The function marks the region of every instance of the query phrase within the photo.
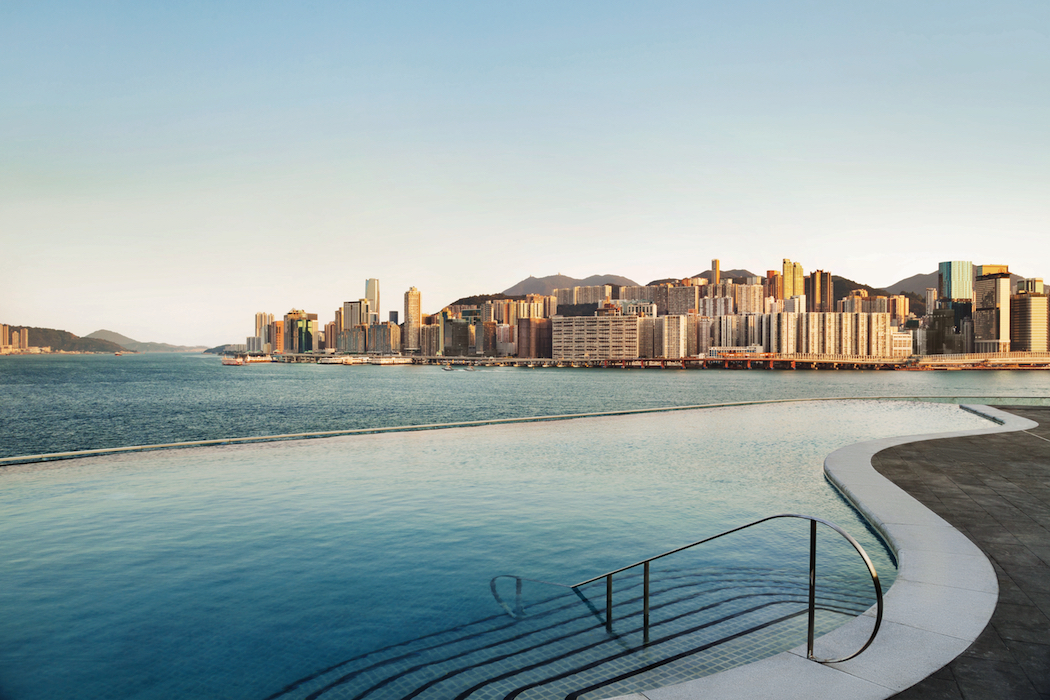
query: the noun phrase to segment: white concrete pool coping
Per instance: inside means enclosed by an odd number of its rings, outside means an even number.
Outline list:
[[[998,600],[998,580],[989,559],[967,537],[874,469],[870,460],[875,454],[897,445],[928,440],[1026,430],[1039,425],[1033,421],[983,405],[964,405],[960,408],[988,418],[998,424],[985,429],[879,439],[843,447],[827,457],[823,468],[829,481],[856,507],[887,542],[898,560],[897,578],[885,596],[883,622],[873,645],[856,658],[838,664],[823,664],[807,659],[805,645],[750,664],[694,680],[639,693],[620,696],[616,700],[703,700],[738,698],[768,698],[772,700],[810,700],[848,698],[855,700],[883,700],[917,683],[948,664],[971,645],[989,622]],[[861,647],[874,627],[875,607],[818,640],[816,653],[830,659],[847,656]]]

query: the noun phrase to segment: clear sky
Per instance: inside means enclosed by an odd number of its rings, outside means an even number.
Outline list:
[[[140,340],[190,344],[245,342],[256,312],[305,308],[327,322],[342,301],[363,297],[366,277],[381,279],[382,311],[401,309],[404,290],[417,286],[427,313],[466,294],[502,291],[526,276],[620,274],[639,281],[697,274],[718,256],[723,267],[765,272],[786,258],[880,287],[952,259],[1009,264],[1013,272],[1050,279],[1050,2],[1037,1],[661,2],[33,2],[0,2],[0,322],[60,328],[82,335],[104,327]]]

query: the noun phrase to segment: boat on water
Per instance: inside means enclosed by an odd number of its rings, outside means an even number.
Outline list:
[[[222,365],[229,366],[242,366],[246,364],[245,358],[236,356],[235,357],[223,356],[221,361]]]

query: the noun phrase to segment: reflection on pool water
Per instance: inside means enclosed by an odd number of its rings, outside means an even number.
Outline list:
[[[499,573],[570,584],[765,515],[782,512],[808,513],[840,523],[866,547],[888,588],[894,567],[885,549],[822,477],[822,458],[842,445],[878,437],[987,427],[987,422],[952,405],[869,401],[823,401],[810,403],[726,408],[160,452],[8,468],[0,476],[0,601],[0,695],[6,698],[161,698],[180,697],[267,698],[328,667],[391,645],[425,662],[420,638],[515,625],[522,631],[567,602],[559,589],[529,584],[524,593],[535,619],[514,623],[493,600],[488,583]],[[654,588],[670,596],[679,584],[728,590],[791,584],[806,570],[806,523],[778,521],[668,560],[654,570]],[[857,556],[829,532],[821,534],[818,562],[822,585],[850,611],[870,605],[870,582]],[[805,623],[762,632],[712,660],[673,665],[644,682],[669,682],[797,645]],[[370,698],[405,697],[402,686],[372,682]],[[697,605],[666,597],[661,619],[671,630],[676,607]],[[618,580],[617,596],[628,602],[637,579]],[[830,612],[821,618],[825,629],[848,618]],[[349,697],[362,692],[348,681],[334,690]],[[476,683],[478,669],[460,673],[466,688]],[[431,689],[435,697],[454,697],[448,688]],[[600,606],[604,590],[586,594]],[[545,697],[549,688],[540,688],[527,697]]]

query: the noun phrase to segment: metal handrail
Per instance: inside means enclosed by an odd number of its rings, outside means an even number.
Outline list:
[[[643,644],[649,644],[649,632],[650,566],[651,562],[774,519],[787,518],[810,520],[809,594],[808,610],[807,658],[820,663],[839,663],[856,657],[872,644],[881,626],[884,609],[883,594],[878,575],[871,560],[861,545],[841,527],[827,520],[813,516],[786,513],[766,517],[602,574],[571,585],[562,584],[510,575],[499,575],[491,579],[490,588],[496,600],[510,616],[519,619],[525,614],[522,604],[522,582],[527,581],[571,589],[583,598],[578,589],[583,586],[606,578],[606,598],[605,625],[608,632],[612,633],[612,577],[639,566],[643,566]],[[838,659],[821,659],[814,656],[815,603],[816,593],[816,544],[817,522],[825,525],[839,534],[849,542],[861,557],[867,568],[872,580],[877,602],[877,609],[874,627],[868,639],[860,649],[852,654]],[[516,601],[513,609],[504,601],[497,591],[496,583],[499,578],[512,578],[516,580]]]

